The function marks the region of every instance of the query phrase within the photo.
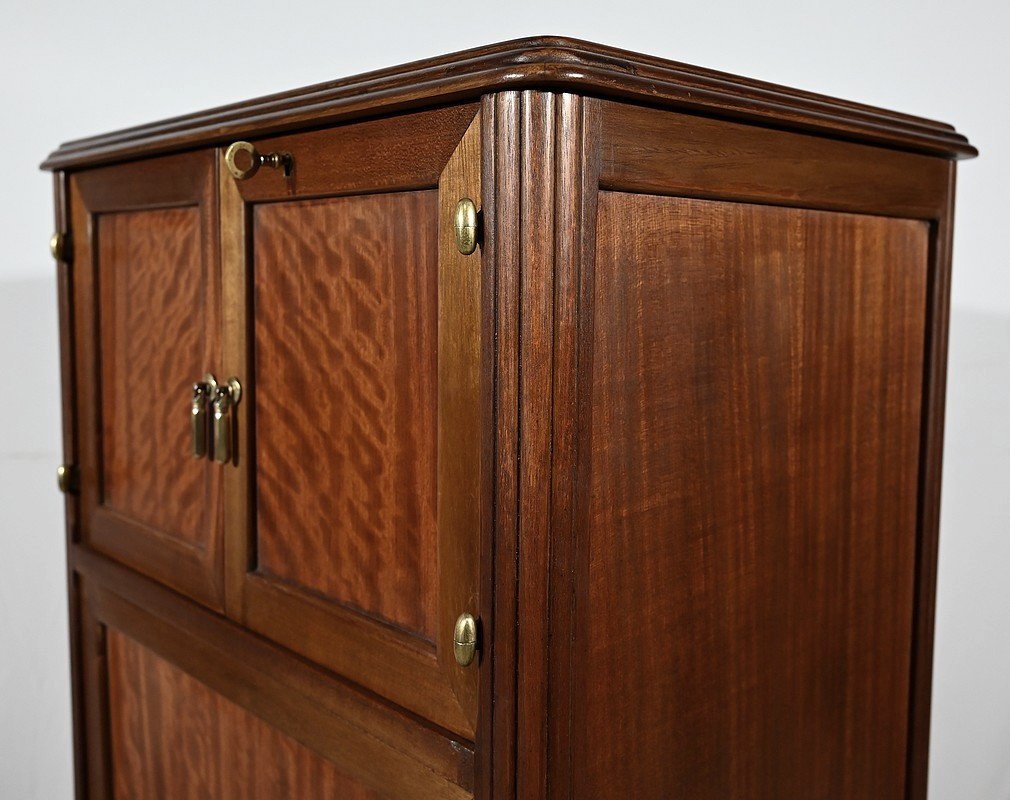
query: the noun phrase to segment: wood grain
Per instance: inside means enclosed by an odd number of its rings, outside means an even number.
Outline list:
[[[479,752],[478,765],[484,770],[480,787],[482,798],[515,798],[517,763],[522,744],[517,735],[518,586],[519,370],[520,273],[517,269],[521,239],[520,170],[520,135],[521,93],[503,92],[486,98],[481,111],[485,127],[482,180],[484,219],[483,258],[493,282],[494,331],[493,372],[494,403],[493,444],[485,455],[492,458],[493,504],[492,537],[485,551],[490,557],[487,563],[493,577],[493,594],[484,594],[485,630],[491,630],[490,648],[483,656],[485,678],[481,685],[483,750]]]
[[[64,234],[69,244],[62,259],[56,262],[57,303],[59,324],[60,370],[62,431],[62,463],[78,469],[78,423],[75,403],[77,396],[77,366],[74,359],[74,310],[72,276],[73,249],[70,234],[70,213],[66,173],[56,172],[53,176],[54,210],[54,232]],[[80,601],[76,575],[67,569],[67,605],[69,625],[69,649],[72,714],[71,727],[75,800],[84,800],[87,757],[85,741],[84,687],[81,680],[82,670]],[[80,536],[80,486],[65,495],[65,543],[68,553]]]
[[[551,93],[528,91],[523,92],[520,123],[522,153],[520,206],[525,232],[519,254],[521,313],[519,317],[519,388],[520,470],[519,475],[518,580],[523,589],[518,602],[520,641],[518,650],[517,725],[528,749],[517,765],[516,795],[524,800],[546,796],[548,682],[541,677],[548,669],[550,616],[545,611],[549,594],[549,524],[552,475],[551,455],[555,273],[554,215],[557,201],[555,179],[557,152],[562,146],[555,136],[556,117],[555,97]]]
[[[912,153],[903,153],[722,120],[708,119],[604,100],[600,103],[602,143],[600,184],[604,189],[718,199],[731,198],[762,203],[929,219],[941,214],[948,166],[943,160]]]
[[[924,222],[605,192],[601,194],[595,288],[587,606],[578,660],[586,674],[576,759],[587,766],[577,777],[575,797],[904,798],[917,518],[919,431],[929,227]]]
[[[66,143],[48,157],[42,168],[53,169],[99,163],[189,147],[215,145],[225,140],[332,124],[366,116],[389,115],[409,108],[443,105],[506,90],[562,90],[590,96],[607,96],[710,116],[743,120],[953,158],[974,156],[978,152],[949,125],[917,117],[566,37],[540,36],[498,43],[115,132]]]
[[[281,800],[285,798],[345,798],[349,800],[378,800],[382,796],[340,773],[336,767],[116,630],[108,633],[110,718],[115,797],[119,800],[162,798],[166,800],[205,800],[235,798],[254,800]]]
[[[206,370],[206,284],[210,278],[200,256],[200,212],[194,207],[103,214],[97,218],[98,268],[102,382],[102,425],[104,506],[166,535],[205,548],[213,525],[214,506],[208,502],[208,485],[217,471],[209,461],[192,459],[188,413],[191,386]]]
[[[436,528],[437,298],[436,194],[415,192],[256,206],[254,217],[256,488],[258,570],[375,615],[431,640],[435,635],[437,534]]]
[[[213,153],[198,152],[76,173],[68,179],[73,249],[73,330],[80,485],[80,536],[84,542],[215,608],[222,607],[220,468],[192,457],[188,436],[191,384],[218,367],[220,310]]]
[[[929,768],[928,764],[938,550],[942,473],[947,356],[951,291],[952,253],[956,166],[948,163],[948,177],[944,195],[943,210],[933,227],[929,289],[927,299],[926,359],[923,383],[919,524],[913,631],[913,651],[911,669],[911,709],[909,726],[908,797],[917,799],[927,797]]]
[[[402,191],[436,187],[443,168],[478,111],[476,104],[468,103],[337,126],[318,131],[300,132],[253,142],[260,152],[289,152],[292,157],[292,169],[287,177],[280,170],[266,169],[259,171],[253,180],[235,181],[229,174],[223,179],[235,186],[246,202],[261,202],[273,199]]]
[[[457,617],[465,611],[476,616],[482,630],[479,586],[485,566],[480,563],[481,530],[491,511],[484,491],[486,467],[484,433],[491,420],[490,410],[482,400],[489,394],[490,377],[483,369],[490,312],[483,302],[483,247],[466,256],[458,251],[453,221],[457,202],[465,197],[481,203],[481,115],[476,115],[440,174],[438,196],[437,466],[438,588],[436,647],[439,663],[472,729],[476,731],[478,712],[478,679],[483,655],[479,647],[475,661],[464,667],[455,662],[453,638]]]
[[[465,531],[458,525],[437,531],[437,464],[438,239],[451,236],[451,217],[442,214],[437,191],[449,163],[463,159],[453,174],[476,175],[480,148],[460,145],[462,109],[449,108],[381,120],[286,140],[297,161],[292,181],[266,180],[261,190],[240,186],[221,168],[223,291],[226,301],[223,350],[228,373],[245,376],[246,395],[237,411],[239,460],[225,475],[228,612],[256,632],[467,739],[475,738],[477,675],[461,673],[452,656],[450,619],[477,602],[479,525]],[[283,426],[300,425],[312,440],[314,463],[299,466],[316,482],[315,468],[342,493],[353,514],[341,514],[324,485],[286,485],[284,502],[272,501],[274,533],[263,526],[262,498],[257,488],[265,468],[275,470],[268,480],[289,481],[283,459],[303,458],[282,428],[262,420],[261,403],[277,404],[265,412]],[[288,499],[302,505],[302,491],[309,499],[304,513],[312,518],[304,573],[288,542],[302,549],[302,527],[289,525]],[[476,365],[466,364],[462,385],[478,385],[473,410],[490,418],[490,385]],[[278,296],[259,279],[266,254],[281,292],[298,291],[298,296]],[[263,297],[276,306],[263,317],[281,334],[261,347]],[[319,398],[326,420],[319,424],[301,397]],[[479,309],[466,309],[479,314],[481,348],[486,347],[490,316]],[[278,372],[263,382],[263,352],[273,353]],[[341,536],[348,555],[326,549]],[[389,193],[390,187],[407,185],[416,191]],[[301,350],[294,359],[287,357],[292,343]],[[392,146],[387,163],[379,145]],[[463,338],[445,330],[447,340]],[[309,563],[322,551],[322,563]]]
[[[107,709],[106,651],[102,638],[109,629],[120,631],[229,700],[337,766],[344,774],[381,793],[412,800],[465,800],[473,794],[473,751],[463,742],[393,708],[373,695],[357,691],[353,686],[241,627],[198,606],[150,580],[79,546],[71,554],[73,566],[80,572],[85,592],[84,614],[96,636],[88,650],[96,662],[88,662],[87,681],[97,702],[88,719],[100,719]],[[89,765],[105,762],[106,738],[98,728]],[[96,790],[94,797],[108,796]]]

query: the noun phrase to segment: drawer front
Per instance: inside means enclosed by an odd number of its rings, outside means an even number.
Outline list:
[[[452,222],[455,203],[466,194],[480,201],[480,130],[475,107],[445,109],[253,143],[259,153],[289,154],[289,172],[264,166],[249,179],[236,179],[223,152],[220,163],[225,370],[243,383],[242,399],[235,409],[237,448],[225,472],[228,611],[250,628],[462,736],[475,736],[477,663],[461,668],[453,656],[453,627],[460,613],[477,613],[478,539],[481,516],[481,255],[462,256],[455,244]]]
[[[74,321],[77,353],[81,442],[82,537],[86,543],[213,607],[222,609],[220,471],[206,459],[193,458],[190,415],[193,384],[217,362],[220,349],[214,160],[210,151],[87,171],[70,177],[69,194],[73,248]]]

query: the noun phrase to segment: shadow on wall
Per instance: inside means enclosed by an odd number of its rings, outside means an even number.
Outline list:
[[[1010,605],[1006,601],[1010,551],[1010,317],[957,308],[952,319],[935,674],[930,798],[934,800],[990,800],[1010,797],[1010,713],[1010,636]],[[0,796],[32,800],[72,798],[69,683],[62,504],[55,487],[55,468],[60,458],[60,416],[55,280],[50,278],[0,283],[0,556],[0,563],[8,566],[0,583],[0,792]]]

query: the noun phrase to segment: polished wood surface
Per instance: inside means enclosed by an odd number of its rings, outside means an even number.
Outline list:
[[[222,607],[221,474],[214,464],[191,456],[189,409],[193,383],[218,367],[220,309],[213,157],[205,151],[77,173],[68,179],[73,249],[74,333],[81,492],[81,538],[93,546],[216,608]]]
[[[575,663],[586,671],[579,797],[903,798],[905,791],[908,704],[928,230],[923,222],[605,192],[600,199],[595,288],[587,612],[591,617]]]
[[[200,378],[206,368],[206,269],[200,258],[200,215],[197,207],[103,214],[96,219],[101,350],[103,491],[105,507],[169,536],[204,548],[213,529],[214,505],[208,503],[207,491],[217,472],[207,460],[194,460],[187,412],[192,383]]]
[[[480,204],[482,195],[481,168],[482,121],[480,115],[475,117],[441,172],[438,191],[437,352],[437,512],[439,591],[437,607],[437,658],[471,730],[476,734],[478,718],[478,679],[483,654],[480,640],[484,635],[482,624],[477,632],[478,646],[474,662],[464,667],[456,662],[452,638],[457,618],[465,611],[480,619],[481,531],[492,507],[485,492],[487,429],[493,416],[488,403],[492,381],[482,368],[489,355],[486,322],[491,316],[482,296],[484,279],[481,249],[464,256],[457,245],[454,222],[457,203],[464,197]]]
[[[62,171],[53,174],[54,216],[54,232],[63,234],[71,244],[64,248],[63,257],[56,262],[56,279],[59,332],[62,433],[62,464],[78,465],[77,372],[74,341],[74,304],[71,261],[73,256],[67,177]],[[85,740],[84,688],[82,680],[82,657],[80,643],[81,615],[77,576],[68,568],[66,577],[68,618],[70,631],[68,647],[72,714],[71,729],[73,764],[74,800],[83,800],[86,787],[85,765],[87,760]],[[80,537],[79,520],[79,497],[80,487],[79,483],[64,498],[65,528],[64,541],[69,554]]]
[[[297,797],[306,800],[339,797],[348,800],[379,800],[381,795],[342,775],[334,766],[218,694],[115,629],[108,636],[110,718],[115,797],[119,800],[162,798],[166,800],[204,800],[211,797],[268,800]]]
[[[923,392],[919,510],[919,540],[914,605],[909,738],[908,797],[927,798],[929,742],[940,506],[941,497],[945,401],[951,286],[955,177],[955,165],[948,164],[948,179],[943,197],[942,210],[935,218],[931,251],[930,280],[927,297],[927,319]]]
[[[370,115],[389,114],[424,105],[437,106],[503,91],[538,89],[564,90],[583,95],[615,97],[628,102],[650,104],[711,116],[737,119],[949,157],[972,157],[978,152],[949,125],[917,117],[570,38],[554,36],[538,36],[498,43],[158,122],[65,143],[42,164],[45,169],[61,169],[196,146],[217,145],[223,140],[335,123]]]
[[[429,640],[434,639],[436,606],[437,262],[436,193],[412,192],[260,205],[254,211],[256,537],[258,570],[379,617]]]
[[[572,40],[538,36],[68,144],[47,163],[71,170],[56,177],[57,223],[74,245],[60,270],[66,460],[77,462],[79,482],[67,499],[79,797],[180,796],[361,796],[419,800],[575,800],[612,797],[925,798],[955,159],[975,152],[951,126]],[[244,397],[234,410],[235,455],[226,465],[175,460],[189,396],[167,401],[202,343],[199,371],[240,378]],[[293,157],[290,175],[267,168],[239,182],[225,168],[222,149],[238,137]],[[452,210],[463,195],[480,206],[480,248],[464,257],[453,243]],[[478,615],[479,658],[465,669],[453,659],[452,624],[462,610]],[[199,464],[207,481],[154,480]],[[131,381],[141,361],[157,375],[142,386]],[[131,407],[135,389],[158,395],[150,405]]]
[[[601,102],[600,107],[601,160],[599,182],[603,188],[648,193],[719,199],[727,196],[761,203],[929,219],[941,214],[949,167],[945,161],[913,153],[895,152],[719,120],[707,119],[613,102]]]
[[[459,152],[470,125],[460,126],[460,111],[443,109],[376,121],[368,136],[349,130],[335,132],[349,165],[302,155],[321,152],[316,133],[286,140],[297,167],[292,177],[254,190],[234,180],[221,165],[223,295],[228,298],[223,345],[228,373],[244,376],[245,395],[237,410],[238,460],[225,471],[228,612],[257,632],[469,740],[475,738],[477,667],[461,674],[453,658],[452,627],[458,613],[478,605],[477,527],[437,524],[439,491],[469,507],[474,489],[439,488],[438,343],[461,337],[451,327],[490,324],[473,309],[439,330],[437,259],[441,258],[440,237],[452,235],[452,218],[436,195],[448,173],[475,175],[481,148],[472,142]],[[485,387],[476,364],[457,360],[463,386]],[[373,144],[392,141],[403,137],[386,173]],[[469,508],[470,519],[480,520],[483,512]],[[479,394],[456,402],[479,404]],[[458,456],[448,453],[441,461],[451,465]]]
[[[484,537],[482,553],[491,581],[490,592],[483,597],[484,666],[485,676],[481,686],[481,741],[484,745],[477,759],[481,772],[480,797],[515,797],[516,765],[521,747],[517,734],[518,560],[518,390],[519,360],[517,356],[520,271],[517,267],[522,214],[519,203],[519,117],[521,105],[518,92],[503,92],[486,98],[482,107],[484,143],[482,178],[484,223],[481,250],[485,265],[485,287],[493,287],[494,346],[485,368],[492,375],[494,419],[485,435],[490,437],[484,457],[491,460],[488,471],[494,512],[489,534]]]
[[[87,634],[85,677],[90,705],[87,719],[97,722],[89,740],[93,796],[106,797],[100,768],[111,762],[107,720],[108,676],[105,640],[110,629],[120,631],[228,699],[337,766],[347,776],[382,793],[409,800],[463,800],[473,795],[473,747],[395,709],[331,674],[310,665],[238,625],[214,615],[153,582],[81,547],[70,554],[82,582],[84,629]]]
[[[312,132],[258,139],[254,143],[260,152],[289,152],[292,156],[292,170],[287,177],[279,170],[263,169],[251,180],[236,182],[229,176],[226,181],[233,183],[246,202],[266,201],[284,198],[339,194],[344,195],[435,188],[445,166],[479,109],[476,104],[468,103],[334,127]]]

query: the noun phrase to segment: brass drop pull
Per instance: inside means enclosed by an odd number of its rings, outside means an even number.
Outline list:
[[[192,385],[192,396],[190,406],[192,453],[195,458],[202,458],[208,454],[208,428],[207,407],[218,386],[216,379],[211,373],[206,373],[201,380]]]
[[[233,421],[231,410],[241,397],[241,386],[238,380],[232,376],[226,384],[222,384],[217,387],[212,404],[213,452],[213,459],[220,463],[227,463],[233,459],[232,434]]]
[[[465,667],[473,663],[477,650],[477,627],[476,620],[472,614],[465,612],[458,617],[455,625],[453,641],[455,658],[459,665]]]
[[[229,171],[236,180],[245,180],[251,178],[257,173],[262,165],[281,170],[285,176],[290,175],[293,167],[293,157],[287,152],[277,152],[265,154],[259,153],[252,143],[245,141],[239,141],[232,144],[227,148],[224,158]],[[247,166],[241,166],[247,162]]]
[[[201,458],[207,455],[207,403],[210,390],[208,384],[201,382],[193,383],[193,394],[191,404],[191,420],[192,450],[194,458]]]

